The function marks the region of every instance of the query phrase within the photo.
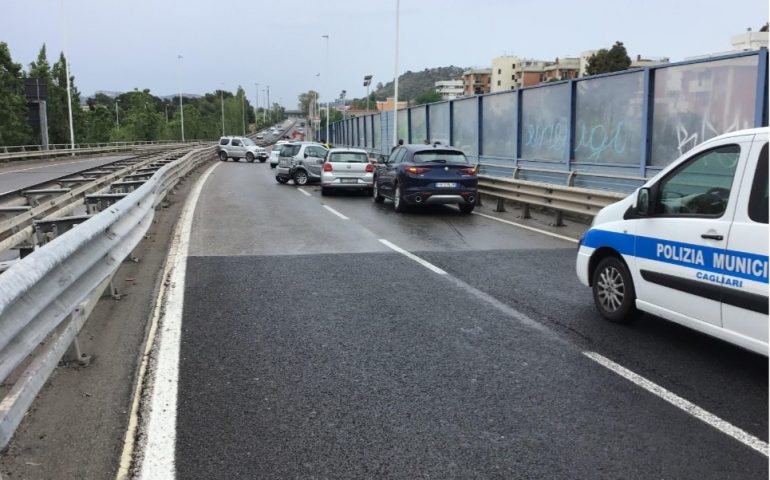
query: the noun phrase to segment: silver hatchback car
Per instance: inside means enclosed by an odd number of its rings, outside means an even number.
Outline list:
[[[343,148],[334,148],[329,150],[324,160],[321,176],[321,194],[326,195],[332,190],[343,190],[364,189],[371,195],[373,184],[374,166],[369,160],[367,152],[361,149]]]

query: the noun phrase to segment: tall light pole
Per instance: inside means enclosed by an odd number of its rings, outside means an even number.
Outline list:
[[[116,122],[118,130],[120,128],[119,117],[119,110],[118,105],[120,101],[116,96],[115,103]]]
[[[325,82],[326,90],[330,89],[328,83],[329,83],[328,78],[330,78],[329,67],[329,34],[321,36],[326,40],[325,44],[325,63],[326,63],[324,68],[327,78]],[[329,102],[327,96],[326,107],[326,134],[325,139],[326,143],[329,143]]]
[[[269,85],[267,85],[267,105],[269,109],[270,107],[270,94]],[[272,116],[272,112],[271,114],[271,124],[273,120]]]
[[[182,75],[181,74],[181,61],[183,57],[180,53],[177,58],[178,58],[179,72],[179,87],[180,91],[179,98],[180,107],[181,123],[181,138],[182,142],[185,142],[184,123],[183,100],[182,94],[181,79]]]
[[[63,46],[63,55],[65,59],[66,90],[67,94],[70,137],[71,149],[73,150],[72,155],[75,155],[74,148],[75,148],[72,106],[71,91],[69,67],[69,58],[67,54],[67,27],[65,17],[64,0],[60,0],[60,10],[62,22]]]
[[[397,137],[398,133],[397,124],[398,90],[399,84],[399,20],[400,0],[396,0],[396,20],[395,24],[396,28],[395,33],[395,69],[394,92],[393,123],[393,145],[396,146],[398,141]]]
[[[265,103],[266,106],[263,109],[263,123],[266,123],[266,118],[267,104],[267,100],[266,91],[264,88],[262,91],[264,95]]]
[[[240,93],[241,93],[242,105],[242,120],[243,136],[245,136],[246,135],[245,130],[245,90],[239,87]]]
[[[221,83],[220,94],[221,104],[221,108],[222,130],[222,135],[224,138],[225,134],[225,123],[224,106],[223,93],[224,87],[224,83]]]
[[[364,77],[364,81],[363,86],[367,87],[366,98],[366,110],[368,114],[369,108],[369,88],[373,76],[371,75],[367,75]]]
[[[259,99],[259,83],[255,83],[255,104],[254,108],[255,122],[255,131],[257,128],[257,115]]]

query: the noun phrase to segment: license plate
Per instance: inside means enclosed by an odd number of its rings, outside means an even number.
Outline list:
[[[342,183],[357,183],[357,179],[353,178],[341,178],[340,181]]]
[[[454,188],[458,185],[456,183],[452,182],[438,182],[434,185],[438,188]]]

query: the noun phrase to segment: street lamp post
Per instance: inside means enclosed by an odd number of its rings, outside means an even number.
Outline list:
[[[264,98],[266,107],[263,107],[263,123],[266,123],[267,102],[267,100],[266,91],[264,88],[262,91],[263,95],[263,100]]]
[[[65,59],[66,92],[67,94],[68,113],[70,134],[70,140],[73,157],[75,154],[74,149],[75,149],[72,105],[69,67],[70,59],[67,53],[67,27],[65,17],[64,0],[60,0],[60,9],[62,22],[63,42],[64,47],[63,50],[63,55]]]
[[[255,131],[257,128],[257,117],[259,98],[259,83],[255,83],[255,104],[254,108],[255,122]]]
[[[241,89],[242,107],[242,122],[243,136],[247,135],[246,134],[245,129],[245,90]]]
[[[366,96],[366,110],[368,114],[369,108],[369,88],[373,76],[371,75],[367,75],[364,77],[364,81],[363,86],[367,87]]]
[[[119,109],[118,105],[120,101],[117,97],[115,100],[115,104],[116,122],[118,130],[120,128],[119,117]]]
[[[325,61],[326,63],[324,68],[327,79],[325,83],[326,83],[327,95],[329,87],[328,82],[328,78],[330,77],[329,70],[329,34],[321,36],[325,39],[326,48],[325,49]],[[329,105],[328,98],[327,96],[326,107],[326,132],[325,141],[329,144]]]
[[[224,108],[223,91],[224,87],[224,83],[222,83],[221,86],[220,90],[221,108],[222,130],[222,135],[224,138],[225,134],[225,121]]]
[[[395,24],[396,28],[395,35],[395,67],[394,90],[393,122],[393,145],[396,146],[398,141],[397,137],[398,133],[397,124],[398,121],[397,116],[398,99],[399,77],[399,20],[400,0],[396,0],[396,20]]]
[[[184,123],[183,100],[182,94],[181,79],[181,61],[184,57],[180,54],[178,56],[179,64],[178,62],[179,68],[179,87],[180,91],[179,96],[180,109],[181,123],[181,138],[182,142],[185,142]]]

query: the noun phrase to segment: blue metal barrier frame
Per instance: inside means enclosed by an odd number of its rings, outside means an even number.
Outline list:
[[[499,171],[503,168],[530,167],[546,168],[567,173],[576,168],[581,168],[581,175],[590,177],[592,173],[612,173],[624,176],[646,178],[660,171],[663,167],[650,165],[651,158],[655,84],[656,72],[667,68],[739,58],[757,56],[757,71],[753,126],[765,128],[768,124],[768,49],[763,49],[734,53],[603,74],[536,85],[524,88],[478,95],[477,114],[477,157],[483,170]],[[576,135],[576,109],[577,87],[579,82],[621,75],[636,74],[643,71],[642,103],[641,107],[642,119],[641,151],[638,163],[575,162],[574,154]],[[561,161],[546,161],[539,158],[522,158],[522,97],[525,90],[551,87],[563,84],[569,84],[568,95],[569,108],[567,145]],[[484,97],[517,94],[515,114],[514,147],[510,156],[488,156],[484,154],[483,139]],[[390,155],[388,122],[381,119],[387,118],[382,112],[365,116],[371,123],[372,138],[370,147],[366,137],[366,128],[362,137],[359,131],[357,146],[364,147],[373,154]],[[458,99],[431,103],[407,108],[407,138],[410,143],[414,142],[412,131],[412,108],[424,108],[426,137],[431,140],[431,129],[430,106],[447,103],[449,112],[449,143],[454,144],[454,102],[470,98],[463,97]],[[353,118],[330,125],[335,142],[351,146],[352,138]],[[374,143],[375,115],[380,115],[380,145]],[[487,168],[483,162],[490,161],[496,165]],[[511,166],[502,167],[503,163]]]

